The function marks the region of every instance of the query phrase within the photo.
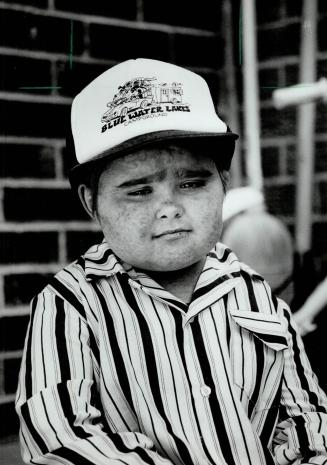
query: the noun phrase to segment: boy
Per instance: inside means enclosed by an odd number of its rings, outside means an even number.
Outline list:
[[[26,463],[91,465],[120,464],[250,465],[302,463],[327,464],[326,410],[327,402],[311,371],[301,343],[291,323],[286,305],[274,297],[264,279],[238,261],[231,251],[218,242],[222,226],[221,212],[226,180],[236,138],[216,114],[208,89],[203,79],[187,70],[162,62],[140,59],[125,62],[112,68],[97,78],[75,98],[72,109],[72,127],[78,164],[72,173],[71,181],[88,213],[100,224],[105,240],[58,274],[33,302],[17,397],[17,408],[21,421],[21,442]]]

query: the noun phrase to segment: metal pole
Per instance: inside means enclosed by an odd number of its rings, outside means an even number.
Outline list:
[[[238,134],[240,133],[239,114],[239,106],[238,102],[236,80],[235,75],[234,52],[234,38],[233,33],[232,8],[232,4],[231,0],[224,0],[223,5],[223,21],[225,45],[225,74],[227,109],[227,115],[228,121],[233,131]],[[231,168],[231,181],[232,187],[238,187],[242,185],[241,157],[240,142],[236,146]]]
[[[297,148],[298,154],[297,177],[296,202],[296,226],[295,233],[296,249],[301,255],[311,249],[312,208],[313,186],[314,158],[315,108],[315,103],[306,103],[298,107],[297,114],[298,119],[297,130]],[[300,84],[313,83],[316,79],[316,58],[317,36],[317,0],[305,0],[303,6],[303,16],[301,40],[300,69]]]
[[[257,189],[262,190],[263,184],[263,180],[261,162],[260,139],[259,99],[258,88],[257,59],[256,26],[255,0],[242,0],[242,7],[241,11],[243,22],[243,57],[244,65],[243,69],[244,95],[244,120],[246,147],[246,165],[248,180],[249,184]]]

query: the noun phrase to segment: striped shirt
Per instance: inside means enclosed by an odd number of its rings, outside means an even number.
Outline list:
[[[239,262],[234,254],[220,243],[209,254],[188,306],[146,275],[119,261],[103,241],[56,275],[45,289],[32,301],[30,324],[26,339],[17,397],[17,409],[21,424],[20,434],[24,461],[31,464],[122,465],[263,465],[300,463],[327,464],[327,400],[310,368],[302,343],[295,330],[286,304],[274,297],[267,283],[247,266]]]

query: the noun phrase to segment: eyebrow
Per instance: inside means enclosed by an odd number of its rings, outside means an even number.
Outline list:
[[[140,178],[135,178],[125,181],[117,186],[117,188],[124,188],[131,187],[144,184],[149,184],[156,180],[163,180],[166,174],[166,170],[163,170]],[[190,178],[194,177],[205,178],[207,179],[213,175],[213,173],[206,169],[185,169],[183,168],[176,171],[177,178]]]
[[[177,176],[181,178],[195,177],[208,178],[212,176],[213,174],[212,172],[206,169],[181,169],[177,171]]]

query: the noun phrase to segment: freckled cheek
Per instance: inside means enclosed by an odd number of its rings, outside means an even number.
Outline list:
[[[120,209],[113,214],[110,218],[110,222],[107,222],[108,226],[121,236],[125,236],[142,239],[149,235],[151,231],[151,221],[148,215],[143,211],[134,206],[130,207]]]
[[[191,211],[193,216],[195,216],[197,221],[198,221],[202,224],[213,224],[217,223],[221,221],[222,211],[222,203],[216,198],[212,198],[212,196],[209,196],[204,199],[197,205],[194,203],[190,205],[189,211]]]
[[[213,199],[209,197],[204,205],[202,209],[198,210],[198,214],[196,220],[200,231],[202,231],[203,239],[213,244],[219,240],[221,235],[222,229],[222,209],[221,202],[215,198]]]
[[[151,236],[153,232],[153,218],[150,212],[151,211],[147,212],[140,212],[135,223],[135,229],[137,228],[139,235],[139,237],[143,239],[151,237]]]

